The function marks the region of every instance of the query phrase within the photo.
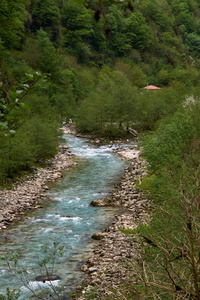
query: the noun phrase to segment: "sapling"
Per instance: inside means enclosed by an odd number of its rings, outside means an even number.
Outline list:
[[[3,299],[7,300],[11,300],[18,299],[21,293],[21,290],[25,290],[29,291],[32,296],[28,296],[34,299],[43,299],[41,300],[53,299],[57,300],[61,299],[62,286],[56,287],[54,282],[55,278],[59,280],[59,276],[54,275],[56,271],[56,260],[63,255],[63,246],[59,245],[60,242],[54,241],[52,245],[44,245],[41,252],[41,256],[37,258],[37,263],[36,261],[37,268],[42,276],[36,276],[36,271],[34,270],[29,271],[28,267],[23,267],[23,263],[21,261],[24,252],[20,251],[16,252],[12,251],[1,258],[2,261],[4,261],[4,267],[9,273],[15,277],[23,284],[23,288],[17,293],[7,290],[7,296],[2,295]],[[38,283],[37,284],[36,288],[30,283],[34,281]],[[37,282],[37,278],[39,279]]]

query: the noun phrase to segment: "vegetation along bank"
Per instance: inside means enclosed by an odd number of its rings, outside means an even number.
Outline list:
[[[140,260],[140,255],[141,247],[138,242],[133,240],[126,233],[138,227],[139,223],[145,222],[149,219],[148,212],[149,202],[137,185],[146,174],[146,166],[145,162],[141,157],[141,151],[133,146],[118,152],[123,157],[129,160],[129,166],[125,168],[125,173],[120,183],[112,194],[108,198],[92,201],[91,205],[98,206],[108,206],[119,207],[121,212],[114,217],[111,225],[106,229],[101,232],[93,234],[93,238],[99,241],[94,251],[93,256],[88,259],[86,264],[82,265],[81,270],[87,274],[83,284],[80,288],[79,296],[74,296],[74,299],[90,299],[91,296],[97,299],[124,299],[124,290],[130,297],[135,295],[134,290],[128,288],[133,287],[137,280],[136,277],[138,270],[131,267],[132,260]]]
[[[71,119],[81,134],[88,134],[98,138],[114,139],[129,136],[131,129],[139,130],[139,139],[142,143],[142,156],[146,160],[147,173],[129,190],[132,201],[136,196],[138,203],[145,200],[151,208],[151,217],[148,224],[138,224],[137,228],[124,229],[118,233],[125,243],[132,243],[140,249],[134,259],[124,258],[122,267],[128,262],[131,276],[120,284],[110,286],[107,297],[102,287],[94,297],[125,299],[133,298],[174,299],[200,299],[199,278],[200,274],[199,263],[200,252],[199,245],[199,197],[200,175],[199,171],[200,151],[200,55],[200,3],[196,0],[157,0],[123,1],[119,3],[93,1],[23,0],[3,0],[0,7],[0,185],[3,189],[37,167],[44,166],[45,162],[55,156],[59,149],[60,131],[61,124]],[[8,196],[9,191],[1,189],[1,206],[5,207],[4,214],[1,220],[2,228],[13,218],[9,206],[22,210],[17,198]],[[106,270],[100,274],[92,269],[89,277],[96,277],[95,290],[98,290],[100,276],[109,276]],[[124,203],[129,212],[129,196],[120,192],[121,198],[115,201]],[[19,202],[24,202],[23,197],[29,193],[22,188]],[[142,89],[148,85],[154,85],[160,88],[156,90]],[[141,190],[142,198],[137,198],[135,188]],[[130,212],[134,225],[137,213]],[[47,182],[42,181],[42,195]],[[94,266],[86,265],[87,273]],[[105,231],[104,241],[109,233]],[[34,172],[31,180],[36,180]],[[127,227],[120,223],[117,227]],[[135,179],[131,177],[131,182],[135,183]],[[134,204],[135,208],[137,212],[139,208]],[[137,270],[132,278],[133,270]],[[130,235],[125,238],[125,232]]]
[[[43,206],[42,200],[46,199],[47,197],[46,193],[49,189],[48,184],[63,176],[62,175],[62,171],[69,169],[78,164],[75,158],[68,149],[68,147],[64,145],[60,145],[58,154],[53,158],[46,161],[46,168],[35,168],[31,175],[27,175],[19,180],[11,187],[7,189],[5,188],[0,191],[0,230],[6,229],[9,224],[14,221],[19,220],[24,217],[26,212],[31,209],[35,209]]]

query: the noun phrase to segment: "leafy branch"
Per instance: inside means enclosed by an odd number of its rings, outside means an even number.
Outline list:
[[[20,120],[21,117],[30,109],[29,106],[24,103],[23,100],[27,95],[27,94],[31,92],[36,84],[42,79],[46,79],[47,78],[47,74],[42,74],[38,72],[35,72],[35,74],[27,74],[27,82],[22,84],[22,88],[15,91],[8,91],[4,97],[5,98],[0,98],[0,129],[5,130],[11,132],[9,133],[14,135],[15,131],[11,129],[9,131],[9,122],[14,121]]]

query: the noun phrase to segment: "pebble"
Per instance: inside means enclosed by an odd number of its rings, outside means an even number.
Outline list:
[[[98,206],[110,206],[122,208],[122,213],[114,216],[112,224],[102,232],[93,234],[93,238],[99,241],[93,252],[93,254],[82,267],[81,270],[85,272],[86,276],[82,285],[82,286],[77,289],[78,293],[73,295],[73,299],[82,300],[88,299],[90,294],[91,286],[95,287],[95,295],[99,295],[93,299],[104,299],[113,298],[114,294],[110,291],[117,291],[117,287],[125,282],[128,286],[130,280],[133,280],[136,270],[127,267],[127,263],[134,259],[135,260],[139,259],[140,246],[137,242],[137,236],[129,235],[124,234],[120,229],[136,229],[139,222],[146,222],[149,217],[148,211],[149,203],[141,191],[137,187],[135,183],[140,180],[147,174],[145,161],[140,156],[140,149],[129,148],[119,152],[119,155],[123,155],[124,158],[129,160],[130,165],[125,169],[125,173],[122,177],[121,182],[109,197],[92,201],[91,205]]]
[[[78,164],[74,156],[70,152],[66,145],[60,145],[58,154],[53,158],[46,162],[47,167],[43,168],[34,168],[33,173],[26,177],[22,180],[16,184],[10,189],[0,189],[0,231],[8,227],[4,225],[7,225],[14,221],[18,220],[25,215],[27,210],[40,208],[42,207],[40,203],[41,199],[48,198],[46,193],[49,189],[48,184],[56,180],[62,176],[62,171],[73,167]]]

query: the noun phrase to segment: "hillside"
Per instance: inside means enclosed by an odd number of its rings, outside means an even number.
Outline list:
[[[139,0],[124,2],[90,0],[86,1],[78,0],[2,0],[0,6],[0,187],[12,185],[19,177],[32,171],[37,166],[45,167],[47,159],[53,158],[58,151],[62,133],[59,129],[62,124],[72,120],[79,132],[109,139],[129,137],[133,129],[138,131],[144,157],[147,167],[144,178],[135,182],[134,188],[142,192],[151,204],[151,222],[145,225],[137,224],[138,228],[134,230],[121,228],[122,233],[129,234],[142,250],[139,263],[135,260],[132,265],[138,272],[137,285],[125,285],[116,287],[124,299],[184,299],[200,299],[199,278],[200,274],[199,261],[200,257],[199,228],[200,145],[200,4],[199,0]],[[158,86],[159,90],[142,89],[148,85]]]
[[[10,1],[4,0],[0,9],[0,96],[1,122],[0,149],[1,159],[0,182],[5,178],[13,178],[16,174],[30,169],[33,164],[40,163],[57,152],[58,127],[61,122],[71,119],[75,120],[80,131],[100,133],[109,137],[123,134],[122,124],[128,128],[130,123],[139,124],[139,128],[150,129],[154,127],[155,121],[166,115],[174,113],[186,94],[198,94],[200,62],[199,58],[200,40],[200,25],[199,21],[200,5],[197,1],[191,0],[157,1],[149,0],[115,4],[108,2],[89,1],[82,5],[71,0],[67,1],[49,0],[40,1],[14,0]],[[148,84],[158,85],[163,88],[160,93],[148,94],[149,100],[140,93],[138,89]],[[119,123],[119,129],[114,128],[115,123]]]

